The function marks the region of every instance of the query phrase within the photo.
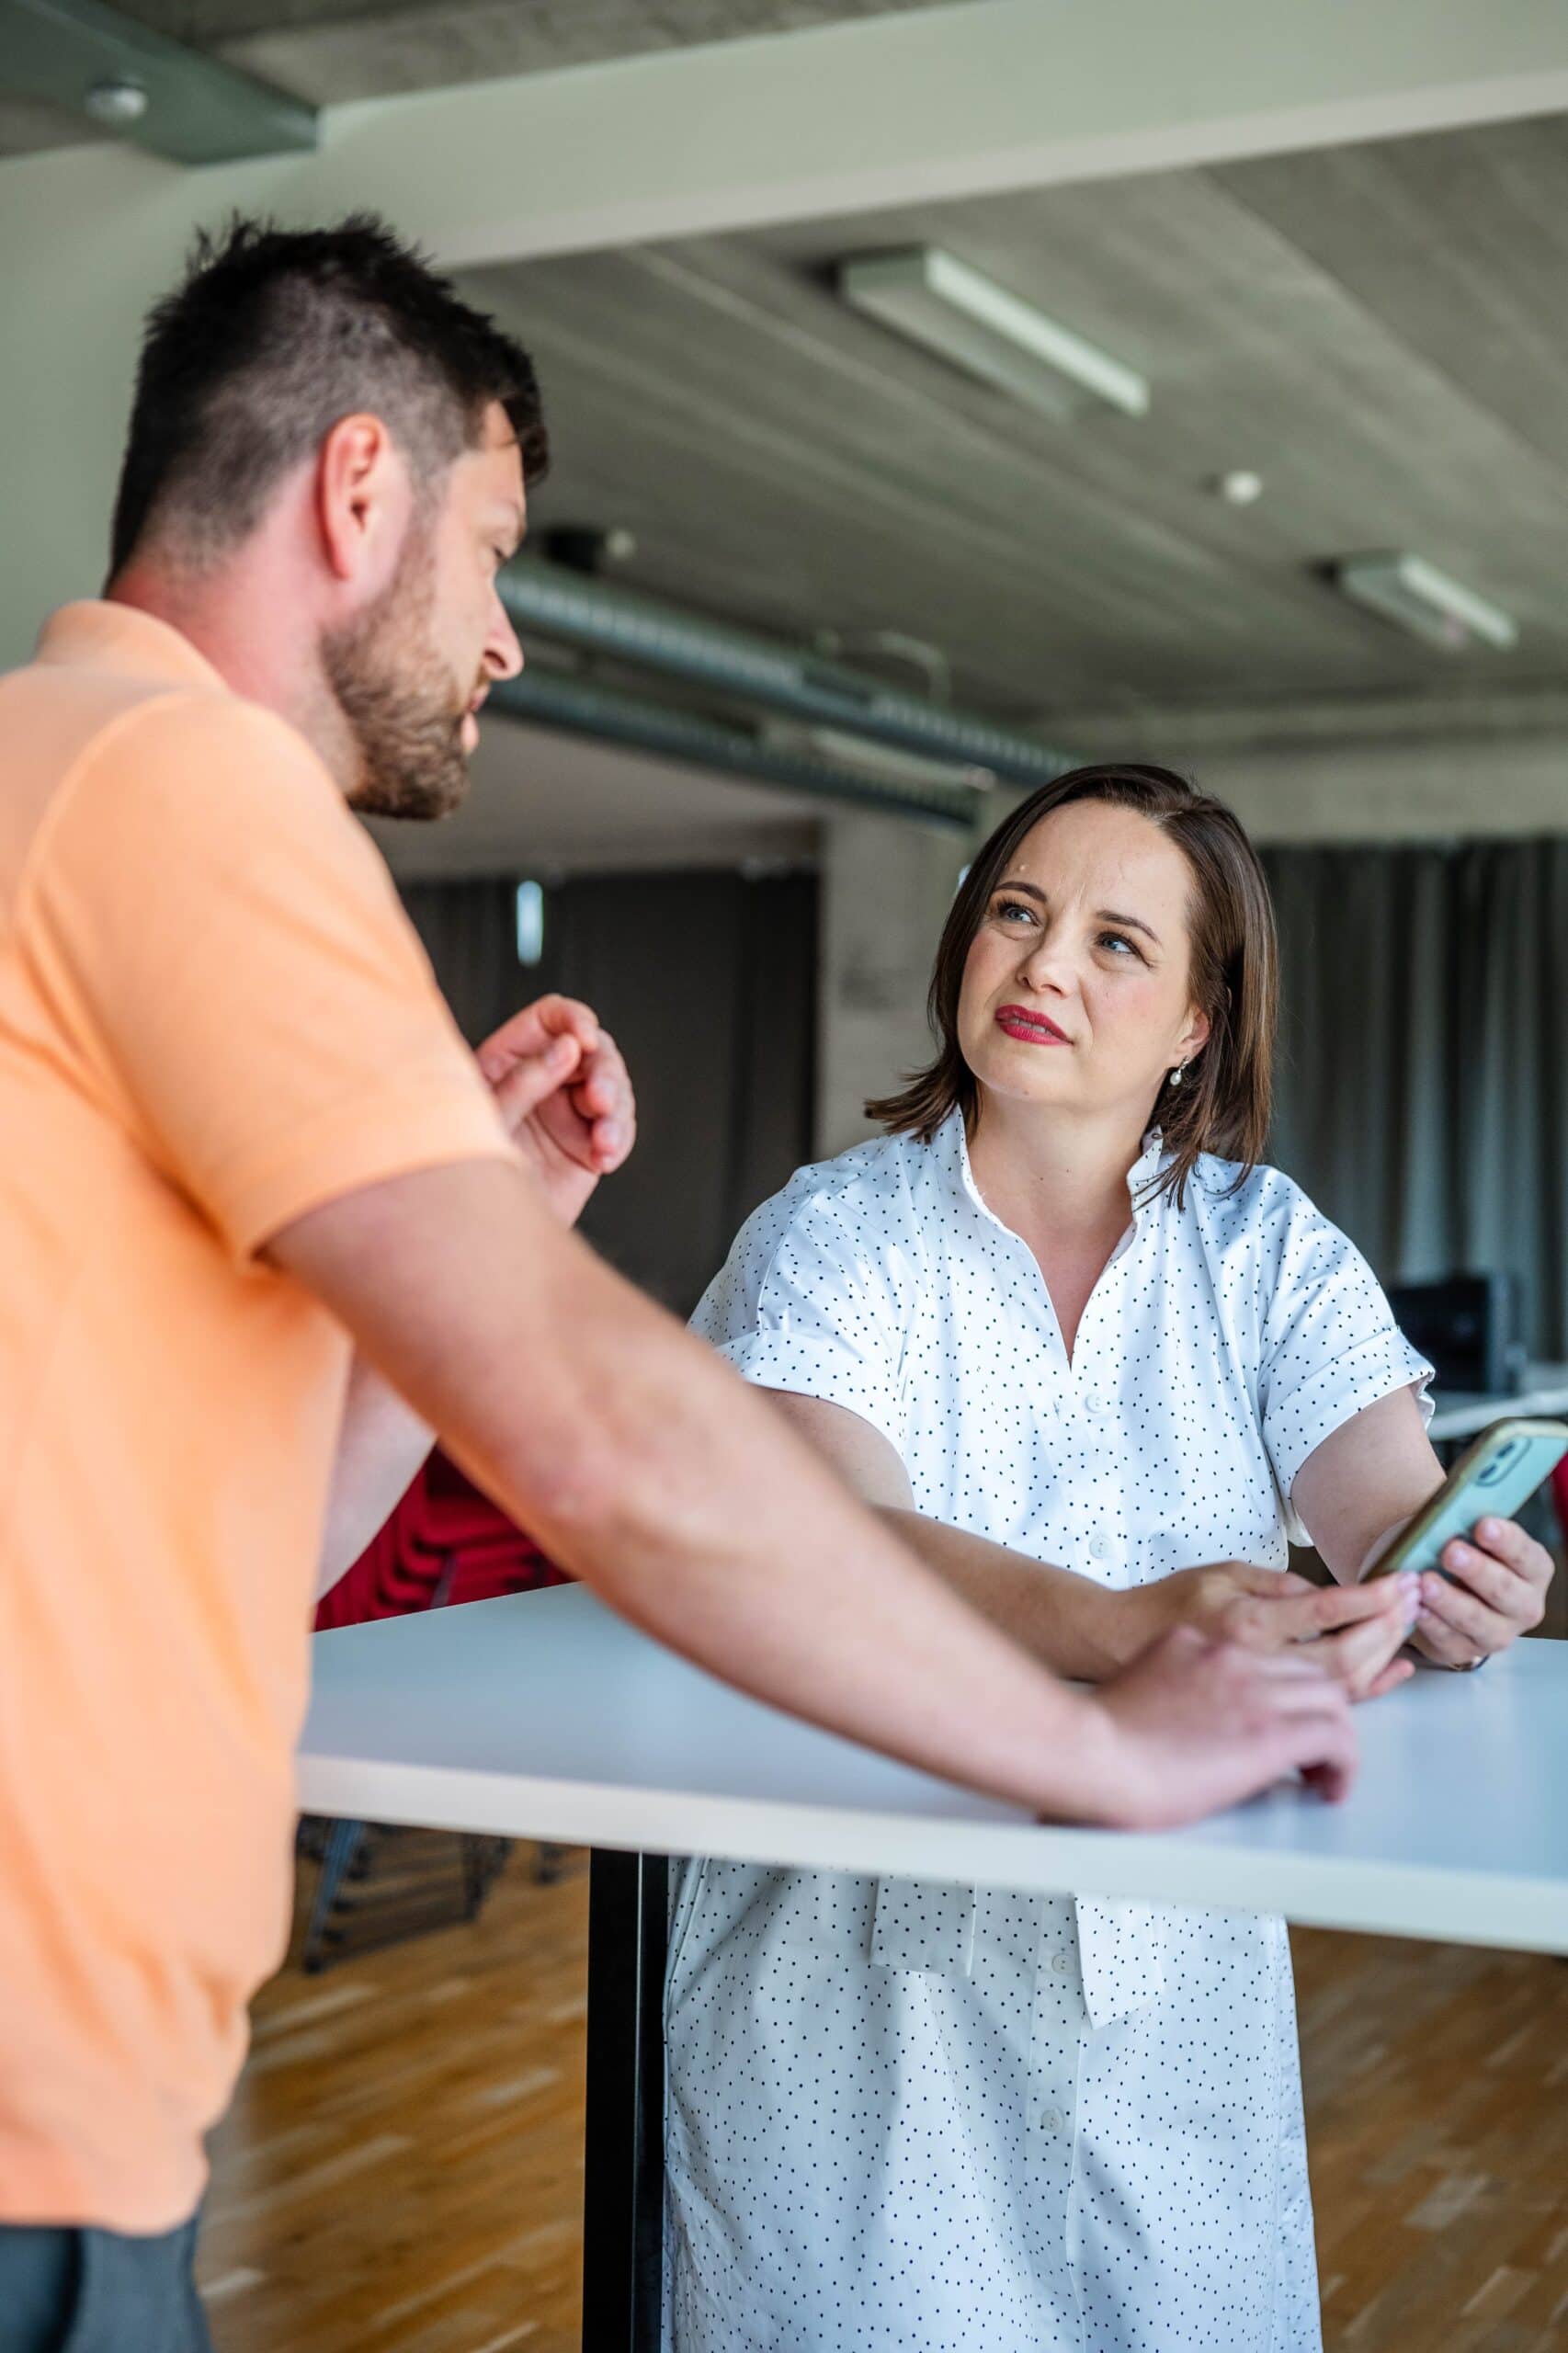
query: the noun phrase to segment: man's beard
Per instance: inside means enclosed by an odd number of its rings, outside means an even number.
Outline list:
[[[470,698],[460,698],[430,641],[436,574],[431,536],[415,522],[399,572],[380,598],[353,622],[323,637],[321,649],[324,675],[359,757],[359,778],[347,798],[363,813],[420,821],[438,819],[455,811],[466,795],[470,777],[460,734]]]

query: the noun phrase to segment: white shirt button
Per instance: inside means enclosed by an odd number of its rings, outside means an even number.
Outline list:
[[[1102,1533],[1096,1533],[1089,1541],[1087,1549],[1090,1557],[1096,1562],[1104,1563],[1111,1559],[1113,1549],[1110,1540]]]
[[[1064,1975],[1068,1973],[1070,1967],[1069,1956],[1062,1950],[1052,1954],[1051,1964],[1052,1972],[1059,1975]]]
[[[1063,2126],[1063,2119],[1061,2111],[1053,2108],[1048,2108],[1041,2112],[1040,2123],[1043,2130],[1049,2132],[1057,2132],[1062,2131]]]
[[[1096,1418],[1105,1418],[1110,1415],[1113,1409],[1111,1401],[1101,1392],[1092,1391],[1085,1394],[1084,1401],[1085,1411]]]

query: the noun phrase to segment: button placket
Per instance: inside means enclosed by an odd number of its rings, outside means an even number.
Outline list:
[[[1075,2127],[1078,2043],[1085,2018],[1074,1950],[1068,1940],[1075,1940],[1075,1926],[1067,1922],[1061,1936],[1048,1935],[1039,1950],[1031,2023],[1031,2128],[1051,2143],[1069,2143]]]

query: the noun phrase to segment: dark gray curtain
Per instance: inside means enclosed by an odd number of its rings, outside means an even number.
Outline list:
[[[1515,1269],[1522,1279],[1526,1344],[1536,1358],[1568,1358],[1568,838],[1455,845],[1269,849],[1265,855],[1281,933],[1283,1011],[1278,1101],[1271,1154],[1358,1244],[1384,1281],[1422,1279],[1459,1270]]]
[[[406,886],[403,897],[464,1033],[474,1044],[528,1000],[555,989],[592,1004],[625,1053],[639,1094],[640,1138],[626,1176],[600,1188],[582,1220],[585,1234],[633,1280],[684,1316],[694,1307],[746,1215],[811,1155],[815,1037],[818,886],[815,874],[703,871],[584,875],[546,889],[543,961],[529,969],[517,962],[515,885],[487,881]]]
[[[511,881],[485,878],[469,881],[399,884],[403,903],[423,941],[443,991],[466,1040],[475,1046],[522,1004],[543,992],[519,966],[517,948],[516,886]]]

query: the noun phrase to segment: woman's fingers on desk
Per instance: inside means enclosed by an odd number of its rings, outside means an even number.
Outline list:
[[[1399,1656],[1416,1621],[1419,1607],[1419,1578],[1406,1574],[1366,1585],[1329,1587],[1313,1593],[1318,1610],[1315,1625],[1300,1638],[1315,1643],[1313,1654],[1357,1701],[1384,1697],[1415,1672],[1411,1663]]]
[[[1470,1541],[1456,1539],[1442,1552],[1444,1575],[1427,1574],[1421,1581],[1421,1604],[1414,1639],[1416,1649],[1437,1665],[1465,1668],[1503,1649],[1540,1622],[1554,1565],[1551,1554],[1516,1523],[1488,1518],[1478,1524]]]
[[[1392,1578],[1364,1586],[1318,1587],[1297,1576],[1239,1563],[1218,1564],[1172,1579],[1187,1621],[1256,1652],[1272,1653],[1308,1643],[1314,1645],[1314,1662],[1358,1699],[1379,1697],[1408,1677],[1410,1665],[1396,1657],[1416,1620],[1420,1587],[1416,1578]]]
[[[1325,1667],[1342,1682],[1352,1699],[1359,1701],[1383,1697],[1415,1672],[1412,1663],[1398,1656],[1411,1634],[1416,1606],[1414,1598],[1406,1605],[1384,1609],[1381,1614],[1324,1638],[1316,1647]]]

